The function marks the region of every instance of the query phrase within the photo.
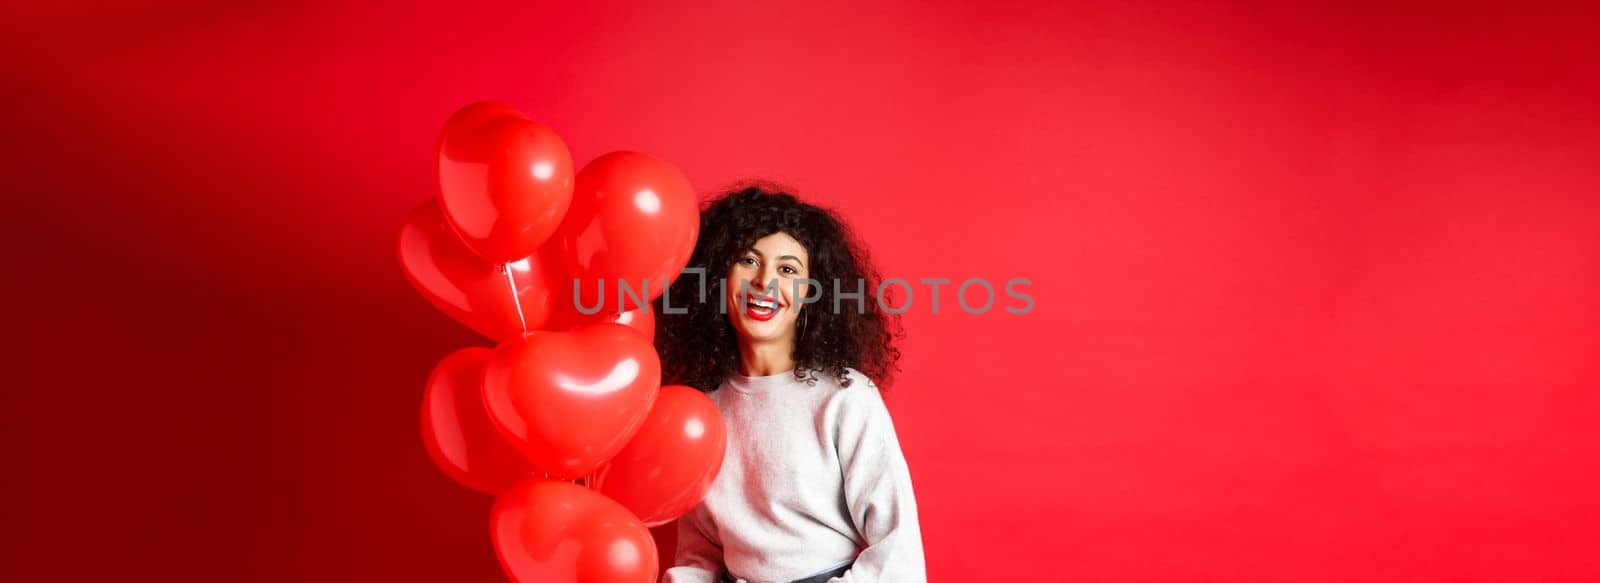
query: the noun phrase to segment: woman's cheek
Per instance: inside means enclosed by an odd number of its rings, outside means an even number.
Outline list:
[[[809,285],[805,284],[798,284],[785,291],[791,295],[786,300],[787,305],[796,313],[803,308],[802,304],[804,300],[809,294]]]

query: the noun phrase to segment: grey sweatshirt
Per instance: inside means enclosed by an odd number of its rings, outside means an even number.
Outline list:
[[[727,449],[724,464],[703,502],[679,519],[676,565],[665,573],[665,583],[717,583],[724,570],[751,583],[786,582],[833,569],[854,559],[848,574],[830,581],[842,583],[914,583],[926,580],[922,543],[910,475],[889,414],[875,385],[860,372],[849,368],[850,387],[843,387],[829,374],[816,372],[814,386],[796,379],[793,371],[758,377],[734,376],[709,394],[722,413],[727,427]]]

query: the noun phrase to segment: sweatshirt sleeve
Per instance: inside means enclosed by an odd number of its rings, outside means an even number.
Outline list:
[[[677,543],[674,565],[664,573],[662,583],[718,583],[724,568],[722,550],[715,533],[715,529],[703,504],[696,506],[678,520]]]
[[[837,447],[844,478],[844,493],[851,519],[867,545],[858,556],[848,572],[831,580],[835,583],[926,582],[924,558],[917,510],[909,470],[901,449],[888,411],[877,388],[868,381],[842,390],[846,395],[838,419]]]

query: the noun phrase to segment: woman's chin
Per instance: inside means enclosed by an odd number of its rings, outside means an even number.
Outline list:
[[[740,325],[741,339],[747,342],[765,342],[783,339],[785,330],[792,327],[792,322],[788,326],[778,320],[760,321],[744,318]]]

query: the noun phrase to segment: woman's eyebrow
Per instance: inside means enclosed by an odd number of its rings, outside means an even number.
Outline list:
[[[792,255],[782,255],[777,258],[779,260],[787,259],[792,260],[798,263],[804,263],[799,257]],[[765,259],[765,255],[758,249],[754,247],[750,247],[746,251],[756,255]]]

